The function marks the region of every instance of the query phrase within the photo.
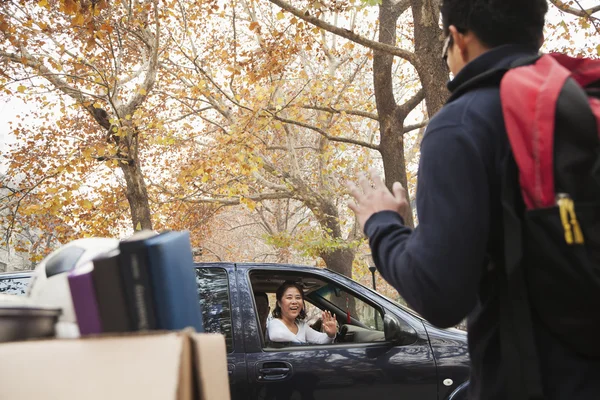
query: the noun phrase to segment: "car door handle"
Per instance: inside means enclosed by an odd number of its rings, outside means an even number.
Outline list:
[[[257,366],[257,377],[259,381],[275,381],[284,380],[290,377],[292,373],[292,367],[290,363],[284,362],[270,362],[266,363],[259,363]]]
[[[282,367],[280,368],[262,368],[258,371],[263,375],[277,375],[286,374],[290,372],[290,369],[286,367]]]

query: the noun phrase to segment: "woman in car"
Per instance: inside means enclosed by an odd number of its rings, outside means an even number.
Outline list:
[[[301,287],[294,282],[286,281],[276,290],[276,297],[277,303],[272,313],[273,318],[269,322],[267,327],[268,337],[271,342],[288,342],[298,344],[327,344],[333,342],[337,331],[335,318],[327,311],[322,312],[322,328],[324,332],[318,332],[311,328],[304,320],[306,316],[304,305],[304,294]]]

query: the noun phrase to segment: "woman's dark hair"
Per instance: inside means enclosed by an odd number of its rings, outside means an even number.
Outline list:
[[[515,44],[532,45],[539,49],[541,42],[545,20],[545,16],[548,10],[547,0],[443,0],[441,11],[444,34],[449,36],[449,26],[453,25],[461,32],[472,31],[483,44],[491,48],[507,44]]]
[[[302,309],[299,314],[296,320],[304,320],[306,317],[305,307],[304,294],[303,290],[301,286],[295,282],[291,281],[286,281],[276,290],[276,295],[277,303],[272,313],[272,317],[281,319],[282,315],[281,314],[281,308],[279,304],[284,294],[288,288],[293,287],[297,289],[300,293],[302,298]]]

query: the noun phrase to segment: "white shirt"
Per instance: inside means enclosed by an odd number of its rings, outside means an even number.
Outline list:
[[[280,319],[274,318],[267,323],[267,332],[269,340],[275,342],[289,342],[301,344],[328,344],[333,342],[335,338],[331,338],[325,333],[317,331],[308,326],[307,322],[301,321],[297,321],[298,330],[297,334],[295,334],[289,330],[285,324]]]

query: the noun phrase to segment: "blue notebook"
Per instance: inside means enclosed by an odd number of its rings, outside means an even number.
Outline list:
[[[181,232],[171,231],[150,238],[145,241],[147,248],[147,264],[151,282],[157,329],[172,330],[178,330],[193,326],[197,332],[203,332],[203,323],[198,293],[189,233],[185,231]]]

